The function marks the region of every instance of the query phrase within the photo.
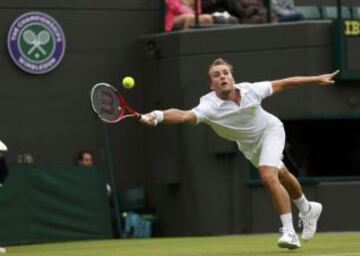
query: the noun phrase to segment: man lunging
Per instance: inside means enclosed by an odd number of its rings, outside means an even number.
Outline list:
[[[318,220],[322,211],[322,204],[315,202],[309,202],[305,196],[298,181],[288,170],[282,161],[285,142],[285,131],[282,123],[278,118],[264,110],[261,106],[261,102],[264,98],[288,88],[294,88],[307,85],[320,85],[325,86],[335,84],[334,78],[338,72],[314,76],[300,76],[271,81],[252,83],[242,83],[236,84],[232,73],[234,68],[222,58],[214,60],[209,69],[209,77],[211,92],[201,97],[199,105],[191,110],[170,109],[162,111],[156,110],[148,114],[149,121],[140,121],[144,124],[155,127],[158,123],[169,124],[198,124],[202,122],[210,126],[220,137],[236,142],[239,149],[250,162],[258,169],[263,185],[270,193],[274,207],[279,215],[282,223],[282,235],[278,241],[278,245],[283,248],[294,249],[301,247],[299,239],[294,229],[291,208],[291,199],[300,211],[299,217],[303,225],[302,239],[309,240],[315,235]]]

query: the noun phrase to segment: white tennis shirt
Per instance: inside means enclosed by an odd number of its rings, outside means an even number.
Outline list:
[[[282,122],[276,117],[265,111],[261,106],[261,101],[268,96],[272,95],[273,91],[271,82],[267,81],[266,82],[248,83],[246,82],[234,85],[240,92],[241,97],[239,105],[232,101],[224,100],[220,99],[213,91],[201,97],[199,105],[192,109],[197,118],[197,124],[203,122],[207,124],[220,136],[228,140],[249,144],[258,142],[263,132],[273,124],[277,124],[282,125]]]

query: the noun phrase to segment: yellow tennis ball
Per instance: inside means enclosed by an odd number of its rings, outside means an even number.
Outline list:
[[[127,76],[123,78],[122,83],[124,87],[124,88],[129,89],[133,88],[135,85],[135,81],[132,77],[128,76]]]

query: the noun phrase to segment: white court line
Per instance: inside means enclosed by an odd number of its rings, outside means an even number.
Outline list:
[[[347,253],[331,254],[323,254],[309,255],[310,256],[360,256],[360,252],[356,252],[358,253]]]

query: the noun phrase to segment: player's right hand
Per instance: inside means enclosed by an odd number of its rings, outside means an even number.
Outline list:
[[[144,115],[140,118],[140,123],[141,123],[148,126],[153,127],[157,126],[158,123],[156,119],[156,115],[152,112],[149,113]]]

